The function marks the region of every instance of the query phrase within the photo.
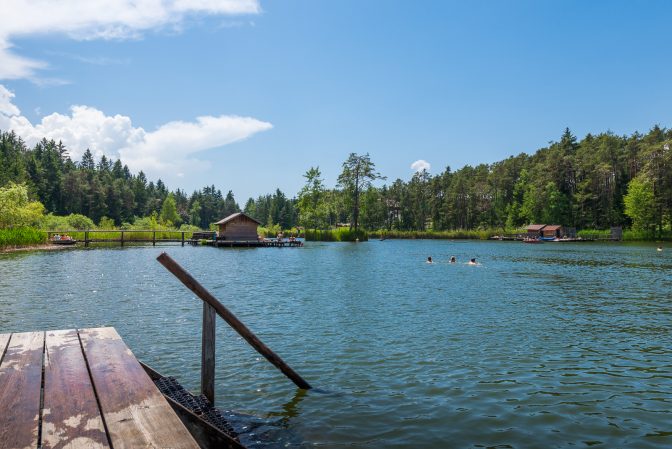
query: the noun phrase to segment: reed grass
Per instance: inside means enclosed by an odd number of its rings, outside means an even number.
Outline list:
[[[435,231],[412,231],[390,230],[379,230],[370,232],[370,237],[389,239],[463,239],[486,240],[495,235],[499,235],[508,233],[498,229],[488,229],[486,230],[457,230]]]
[[[368,234],[361,229],[356,232],[347,228],[337,228],[339,229],[325,230],[305,230],[305,237],[306,241],[322,241],[345,242],[353,242],[358,240],[361,242],[368,241]]]
[[[672,241],[672,230],[663,229],[662,234],[655,230],[641,230],[623,229],[622,241]],[[598,238],[606,239],[611,237],[611,230],[583,229],[585,230],[578,231],[577,236],[584,238],[593,238],[600,239]]]
[[[45,232],[32,228],[17,228],[13,229],[0,229],[0,248],[19,246],[26,246],[44,244],[47,240],[47,235]]]

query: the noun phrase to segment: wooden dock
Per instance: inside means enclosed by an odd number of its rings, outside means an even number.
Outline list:
[[[305,244],[299,240],[277,239],[269,239],[245,241],[227,240],[215,239],[217,240],[210,240],[204,241],[204,245],[219,247],[275,247],[279,248],[288,247],[301,247]],[[196,244],[200,242],[195,242]]]
[[[121,247],[127,244],[146,243],[151,243],[154,247],[158,243],[176,243],[182,246],[192,238],[192,232],[186,231],[141,230],[68,230],[66,231],[47,231],[48,240],[51,240],[52,236],[59,235],[68,235],[75,239],[78,243],[83,243],[86,248],[94,243],[118,243]]]
[[[89,329],[0,334],[0,449],[33,448],[53,449],[60,448],[173,448],[195,449],[200,447],[113,327]]]

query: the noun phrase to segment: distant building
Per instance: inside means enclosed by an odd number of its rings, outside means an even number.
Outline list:
[[[527,227],[527,233],[528,237],[533,238],[535,238],[543,236],[542,231],[546,226],[545,224],[532,224]]]
[[[552,238],[560,238],[564,235],[562,233],[564,228],[560,225],[546,225],[542,230],[543,237]]]
[[[235,213],[215,223],[219,229],[217,238],[219,240],[242,241],[254,241],[258,240],[257,228],[261,223],[255,219],[241,212]]]

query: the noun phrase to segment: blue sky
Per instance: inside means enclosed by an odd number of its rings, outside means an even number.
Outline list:
[[[14,129],[29,142],[44,136],[63,139],[76,160],[87,147],[127,163],[135,171],[144,170],[152,180],[161,177],[169,187],[192,191],[209,183],[234,192],[239,203],[278,187],[290,196],[297,194],[307,168],[319,165],[329,187],[335,183],[343,161],[350,152],[370,153],[380,172],[391,180],[413,176],[412,162],[425,160],[434,174],[468,164],[490,163],[521,152],[531,152],[558,138],[567,126],[581,139],[586,133],[610,130],[618,134],[646,131],[655,123],[669,128],[672,117],[671,2],[662,1],[633,2],[603,1],[354,1],[156,0],[152,2],[121,0],[114,2],[65,0],[57,5],[45,0],[38,2],[18,1],[0,5],[4,24],[0,30],[0,129]]]

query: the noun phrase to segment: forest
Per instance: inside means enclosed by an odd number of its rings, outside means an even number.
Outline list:
[[[291,198],[280,190],[246,200],[243,210],[269,227],[288,229],[298,226],[314,229],[327,229],[342,226],[373,230],[427,231],[517,229],[532,222],[555,223],[582,229],[605,229],[616,225],[660,235],[670,229],[672,218],[672,131],[655,125],[645,134],[618,136],[613,133],[589,134],[579,141],[568,129],[555,141],[531,154],[521,153],[498,162],[463,167],[454,171],[449,167],[434,176],[426,171],[417,172],[408,180],[397,179],[391,182],[377,172],[370,156],[351,153],[344,163],[337,185],[325,187],[319,167],[309,167],[305,174],[305,186]],[[133,173],[120,161],[102,157],[97,161],[88,149],[80,161],[73,161],[63,143],[44,139],[30,149],[13,131],[0,132],[0,189],[22,185],[30,201],[42,204],[48,218],[73,214],[89,218],[93,224],[126,228],[147,219],[173,227],[188,226],[206,229],[214,222],[241,209],[230,189],[225,195],[217,186],[206,186],[189,194],[179,189],[171,190],[160,180],[148,180],[143,172]],[[18,225],[4,222],[0,219],[0,227]]]
[[[364,168],[360,174],[369,181],[385,179],[375,171],[375,166],[369,157],[352,154],[344,164],[344,170],[335,189],[325,189],[318,168],[311,168],[304,176],[307,182],[298,196],[299,215],[304,227],[325,228],[344,221],[371,230],[429,231],[518,229],[530,223],[552,223],[579,229],[607,229],[613,226],[621,226],[638,231],[645,237],[659,237],[670,230],[672,218],[672,131],[655,125],[647,134],[635,133],[629,136],[618,136],[610,132],[585,136],[580,142],[567,128],[558,140],[530,155],[522,153],[492,164],[468,165],[455,171],[448,167],[442,172],[433,176],[426,171],[416,172],[408,182],[400,179],[377,188],[368,183],[358,188],[344,178],[352,177],[353,160],[359,160]]]

